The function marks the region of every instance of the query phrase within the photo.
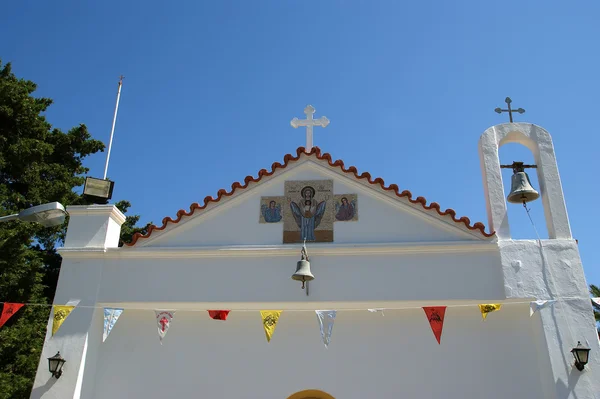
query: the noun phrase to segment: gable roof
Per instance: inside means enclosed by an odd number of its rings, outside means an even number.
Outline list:
[[[494,236],[495,232],[486,233],[484,224],[480,222],[472,224],[469,218],[465,216],[457,217],[456,212],[452,209],[447,209],[443,211],[438,203],[434,202],[427,205],[427,200],[423,197],[412,198],[412,193],[407,190],[400,192],[396,184],[385,185],[383,179],[378,177],[373,179],[368,172],[358,173],[357,168],[353,166],[346,168],[342,160],[338,160],[332,161],[331,155],[327,153],[322,154],[318,147],[313,147],[310,152],[306,152],[304,147],[299,147],[296,151],[296,155],[288,154],[284,156],[284,163],[275,162],[271,166],[271,170],[261,169],[258,173],[258,177],[248,176],[244,179],[244,183],[234,182],[231,186],[231,190],[222,189],[218,190],[216,199],[210,196],[205,197],[202,206],[198,203],[192,203],[188,212],[182,209],[177,212],[175,220],[170,217],[163,218],[161,227],[153,225],[149,227],[148,232],[144,235],[137,233],[133,236],[131,242],[123,244],[127,246],[133,246],[141,239],[145,239],[150,237],[155,230],[160,231],[166,229],[169,224],[176,224],[184,217],[192,216],[196,211],[200,211],[204,209],[212,202],[218,202],[224,197],[229,197],[235,194],[237,190],[242,190],[248,187],[250,183],[259,183],[263,177],[271,176],[279,169],[285,169],[291,162],[298,161],[303,154],[309,157],[314,157],[319,160],[324,160],[328,162],[329,166],[340,168],[342,172],[353,174],[356,179],[367,179],[368,183],[379,186],[384,190],[389,191],[393,191],[397,197],[406,198],[411,204],[419,204],[427,211],[435,211],[441,216],[445,216],[449,215],[455,223],[462,224],[467,228],[478,232],[484,237],[488,238]]]

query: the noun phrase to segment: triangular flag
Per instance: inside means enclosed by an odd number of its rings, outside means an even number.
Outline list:
[[[155,310],[158,333],[161,345],[163,340],[167,333],[173,319],[175,311],[173,310]]]
[[[446,306],[439,306],[435,307],[423,307],[432,330],[435,337],[439,345],[440,344],[445,314]]]
[[[261,310],[260,313],[261,313],[262,321],[267,340],[269,343],[276,328],[276,326],[282,312],[281,310]]]
[[[600,306],[600,297],[593,297],[595,298],[591,298],[592,302],[599,306]]]
[[[384,316],[384,309],[382,308],[375,308],[371,309],[367,309],[368,311],[373,313],[380,312],[381,312],[382,316]]]
[[[54,311],[52,330],[52,336],[58,331],[60,327],[75,307],[71,305],[53,305]]]
[[[557,300],[538,300],[536,301],[532,301],[530,304],[530,317],[537,311],[549,306],[553,305],[556,301]]]
[[[209,315],[212,319],[217,320],[226,320],[230,310],[208,310]]]
[[[483,320],[485,320],[487,316],[487,314],[501,309],[501,304],[478,304],[479,308],[482,315]]]
[[[11,303],[5,302],[0,317],[0,328],[22,307],[25,305],[21,303]]]
[[[319,322],[321,335],[326,349],[330,343],[331,339],[332,330],[334,323],[337,311],[335,310],[315,310]]]
[[[104,315],[103,338],[103,342],[105,341],[116,323],[118,319],[124,310],[125,309],[119,308],[104,308]]]

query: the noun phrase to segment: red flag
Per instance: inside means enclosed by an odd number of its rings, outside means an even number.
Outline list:
[[[430,324],[432,330],[434,335],[438,342],[440,344],[446,307],[447,306],[440,306],[438,307],[423,307]]]
[[[9,303],[5,302],[3,308],[0,318],[0,328],[22,307],[25,305],[21,303]]]
[[[208,310],[209,315],[212,319],[219,320],[226,320],[230,310]]]

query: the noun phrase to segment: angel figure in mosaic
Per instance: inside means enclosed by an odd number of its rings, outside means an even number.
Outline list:
[[[275,202],[277,201],[271,200],[268,206],[265,204],[261,205],[261,211],[264,218],[265,222],[270,223],[275,223],[280,222],[282,218],[281,205]]]
[[[326,202],[322,200],[319,204],[315,199],[315,189],[309,185],[301,189],[302,200],[299,204],[290,200],[290,205],[292,213],[297,224],[301,231],[301,238],[308,241],[314,241],[316,240],[314,232],[321,222],[326,206]]]
[[[339,221],[348,221],[353,219],[355,215],[356,206],[356,202],[354,201],[349,202],[347,197],[341,197],[341,203],[335,203],[336,213],[335,218]]]

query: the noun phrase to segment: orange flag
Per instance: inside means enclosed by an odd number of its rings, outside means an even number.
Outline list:
[[[441,338],[446,308],[446,306],[440,306],[436,307],[423,307],[429,322],[434,335],[438,342],[438,344],[441,344]]]
[[[0,318],[0,328],[22,307],[25,305],[21,303],[11,303],[5,302],[3,308]]]

